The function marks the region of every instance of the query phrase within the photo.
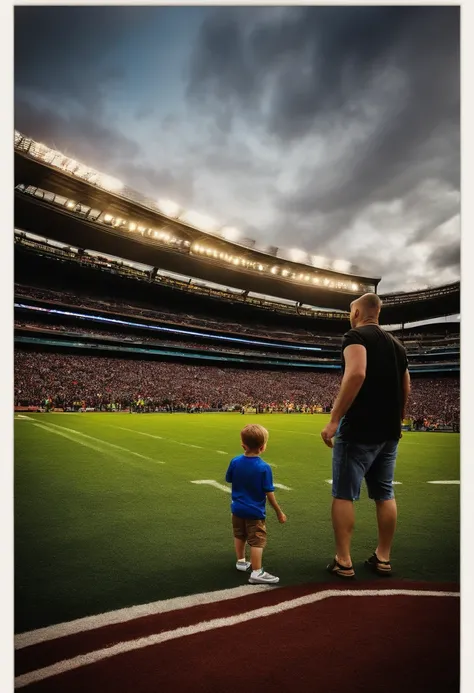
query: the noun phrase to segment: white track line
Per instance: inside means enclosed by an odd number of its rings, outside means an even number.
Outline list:
[[[15,688],[20,688],[39,681],[118,655],[176,639],[220,628],[232,626],[255,619],[266,617],[330,598],[353,597],[411,596],[420,597],[460,597],[459,592],[446,592],[407,590],[325,590],[274,605],[256,609],[232,616],[205,621],[189,626],[158,633],[142,638],[118,643],[118,644],[62,661],[50,666],[18,676],[15,680]]]
[[[111,447],[119,450],[133,456],[152,462],[160,464],[166,464],[162,461],[156,460],[147,456],[141,454],[118,445],[89,435],[73,429],[55,424],[49,422],[48,426],[51,426],[61,431],[67,431],[75,435],[83,437],[97,442],[103,445]]]
[[[274,482],[274,486],[277,488],[284,490],[288,490],[288,491],[292,490],[291,488],[283,484],[275,483]]]
[[[14,641],[15,649],[20,649],[59,638],[137,619],[143,617],[170,612],[242,597],[261,591],[280,589],[273,586],[263,585],[245,585],[235,588],[195,594],[125,608],[87,617],[26,632],[16,635]]]

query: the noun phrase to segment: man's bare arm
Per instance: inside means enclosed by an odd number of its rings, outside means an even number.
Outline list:
[[[402,383],[402,422],[405,418],[406,412],[406,407],[410,392],[411,388],[411,381],[408,369],[407,368],[403,376]]]
[[[359,344],[353,344],[346,347],[344,351],[345,370],[339,393],[334,404],[331,414],[331,423],[338,424],[350,407],[359,392],[366,377],[367,357],[367,353],[365,347]]]

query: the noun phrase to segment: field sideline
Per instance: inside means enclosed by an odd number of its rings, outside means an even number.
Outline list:
[[[274,468],[274,481],[287,489],[276,488],[279,501],[288,518],[286,526],[279,525],[271,510],[268,515],[269,543],[264,558],[264,566],[281,577],[281,586],[332,580],[323,570],[333,551],[329,506],[331,497],[331,454],[318,435],[328,419],[326,415],[232,415],[28,414],[15,416],[15,588],[17,633],[98,613],[189,594],[236,587],[246,583],[246,576],[235,571],[229,506],[230,498],[224,478],[229,459],[240,452],[239,432],[244,423],[259,422],[271,431],[266,459]],[[430,480],[459,482],[459,434],[409,433],[402,438],[396,474],[399,524],[393,558],[397,579],[455,582],[459,581],[459,484],[430,484]],[[353,555],[359,581],[373,579],[361,564],[374,548],[376,537],[372,506],[364,494],[358,506]],[[192,483],[192,481],[215,481],[216,485]]]

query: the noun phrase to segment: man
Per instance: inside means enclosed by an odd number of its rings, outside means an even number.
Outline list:
[[[375,500],[378,528],[378,545],[374,553],[365,563],[378,574],[386,576],[391,574],[390,554],[397,521],[397,508],[393,490],[393,481],[398,444],[401,434],[401,426],[410,389],[410,381],[405,350],[401,343],[379,327],[379,316],[382,304],[377,294],[369,293],[352,302],[350,314],[351,330],[344,335],[342,349],[343,380],[331,413],[330,421],[321,433],[324,443],[333,450],[332,522],[335,536],[336,554],[327,571],[343,578],[353,578],[355,574],[350,551],[354,520],[353,501],[359,499],[362,481],[365,477],[370,499]]]

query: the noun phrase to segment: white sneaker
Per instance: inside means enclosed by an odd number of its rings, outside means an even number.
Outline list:
[[[279,578],[264,571],[263,567],[259,572],[253,571],[249,579],[249,583],[254,584],[275,584],[279,582]]]
[[[237,570],[245,572],[251,567],[251,563],[247,561],[237,561],[236,566]]]

